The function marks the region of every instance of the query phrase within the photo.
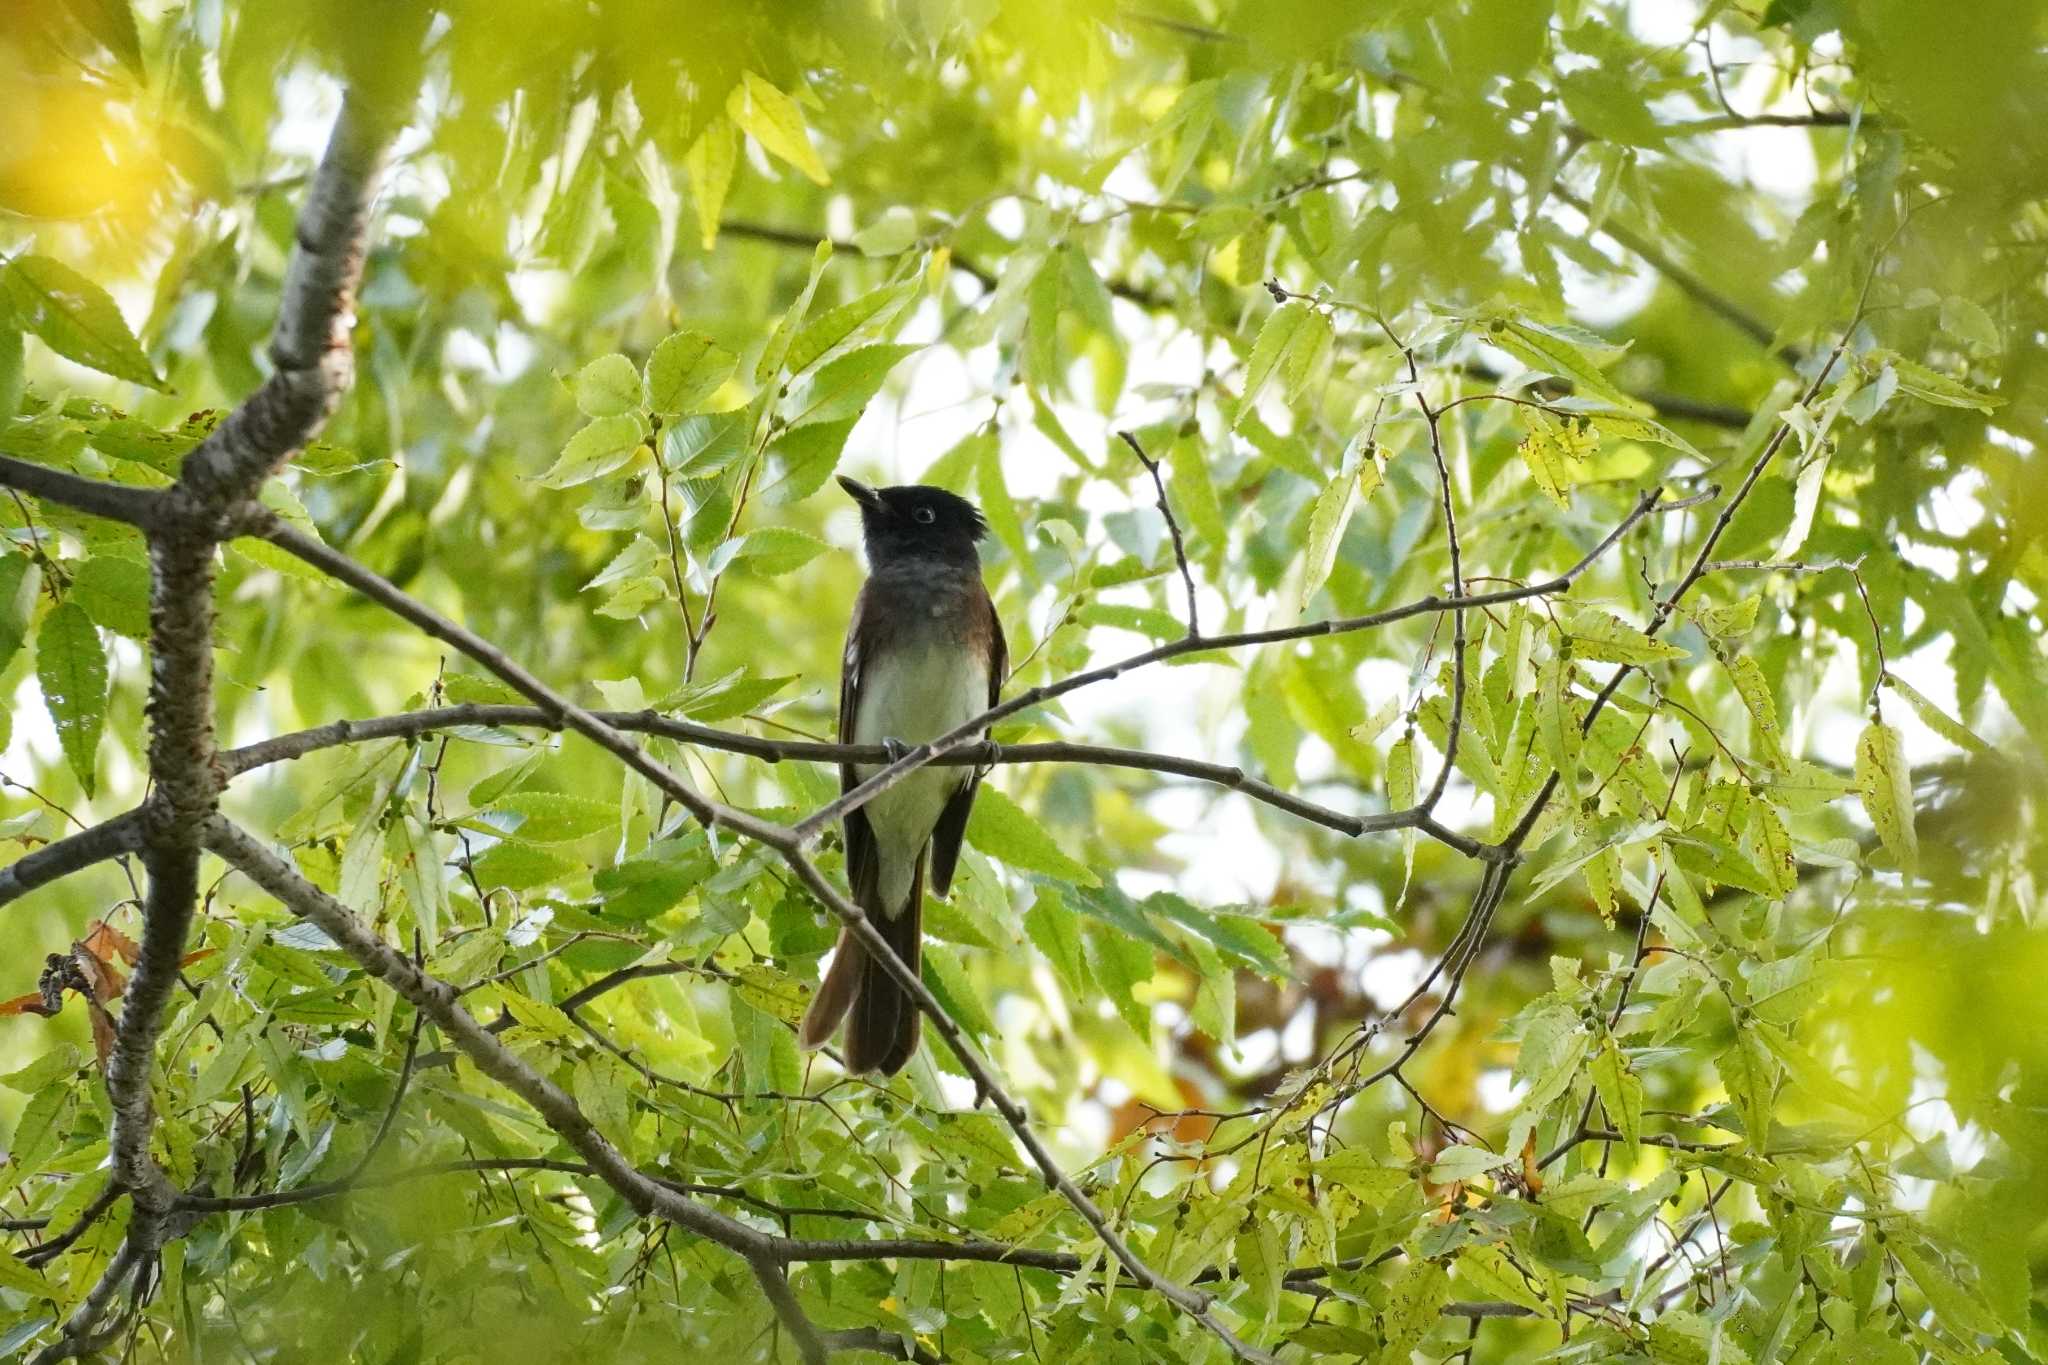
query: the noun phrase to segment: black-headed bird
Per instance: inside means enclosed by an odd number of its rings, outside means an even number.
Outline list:
[[[946,490],[924,485],[872,488],[843,476],[838,481],[860,507],[870,575],[854,604],[843,653],[838,733],[842,743],[886,746],[892,753],[944,735],[995,706],[1006,670],[1008,647],[982,578],[976,545],[988,527],[973,504]],[[921,969],[921,906],[929,847],[932,892],[943,898],[949,892],[980,774],[971,766],[925,766],[904,777],[846,817],[842,828],[851,896],[914,976]],[[843,1060],[849,1072],[897,1072],[917,1049],[921,1015],[910,996],[850,932],[842,929],[833,960],[800,1026],[803,1047],[820,1047],[846,1022]],[[841,764],[841,790],[847,792],[881,769],[879,764]]]

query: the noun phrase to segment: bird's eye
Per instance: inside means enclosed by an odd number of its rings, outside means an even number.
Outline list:
[[[935,520],[935,513],[933,509],[927,506],[915,507],[912,513],[914,520],[921,524],[932,524]]]

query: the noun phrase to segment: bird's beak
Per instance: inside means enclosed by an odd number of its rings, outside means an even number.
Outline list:
[[[847,494],[864,508],[874,508],[879,506],[879,496],[873,488],[858,481],[842,475],[837,477],[837,481]]]

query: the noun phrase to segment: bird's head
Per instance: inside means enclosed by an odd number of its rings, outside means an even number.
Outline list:
[[[875,488],[841,475],[837,482],[860,507],[865,542],[871,567],[892,561],[917,558],[976,562],[976,543],[987,534],[987,523],[974,505],[958,495],[931,485],[909,485]]]

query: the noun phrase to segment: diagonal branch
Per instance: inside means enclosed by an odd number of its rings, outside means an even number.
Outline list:
[[[706,798],[648,755],[628,737],[552,689],[489,642],[434,611],[371,570],[269,514],[249,508],[243,522],[274,543],[322,569],[435,638],[443,640],[495,673],[500,679],[624,762],[706,825],[725,828],[774,849],[827,909],[841,920],[926,1015],[985,1097],[997,1108],[1048,1183],[1072,1205],[1118,1262],[1145,1288],[1164,1296],[1202,1324],[1240,1359],[1270,1363],[1272,1356],[1240,1340],[1210,1312],[1212,1298],[1155,1272],[1128,1247],[1093,1201],[1067,1176],[1033,1130],[1023,1107],[1008,1094],[916,971],[903,962],[861,910],[828,880],[805,853],[802,833]],[[302,883],[297,873],[237,830],[236,862],[259,855],[270,859],[269,875],[283,885],[282,872]]]

